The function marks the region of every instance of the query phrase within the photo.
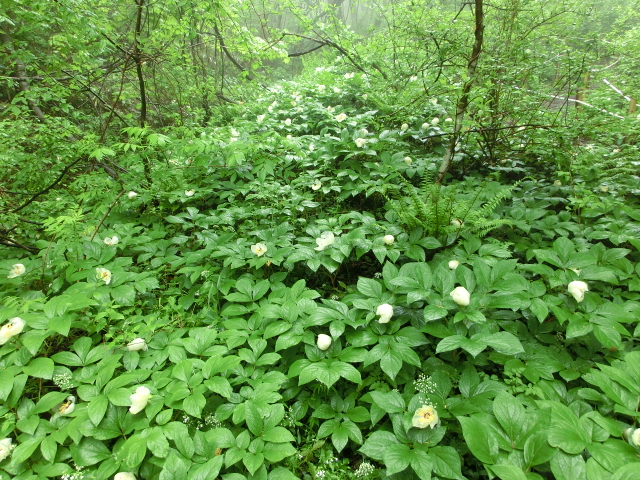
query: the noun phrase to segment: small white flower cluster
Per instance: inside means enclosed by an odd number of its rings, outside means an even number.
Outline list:
[[[371,475],[375,470],[375,468],[371,463],[367,462],[362,462],[359,466],[357,470],[354,471],[354,475],[359,478],[365,478]]]
[[[62,390],[67,390],[73,388],[74,385],[72,381],[72,376],[69,372],[65,372],[60,374],[52,376],[52,381]]]
[[[65,474],[61,476],[61,480],[82,480],[84,477],[83,472],[82,474],[83,467],[76,465],[75,464],[75,468],[76,472]]]
[[[414,386],[417,391],[424,395],[431,394],[435,392],[436,385],[432,380],[431,376],[428,376],[423,373],[418,375],[417,380],[414,380]]]

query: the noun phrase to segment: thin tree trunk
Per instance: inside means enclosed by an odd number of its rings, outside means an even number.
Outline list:
[[[478,62],[479,56],[482,50],[483,41],[484,25],[483,0],[475,0],[475,30],[474,35],[475,39],[470,60],[467,69],[467,75],[468,79],[463,87],[462,94],[457,103],[454,129],[438,172],[436,182],[441,183],[445,175],[450,168],[462,127],[462,125],[469,102],[470,92],[475,80],[475,74]]]
[[[43,113],[39,106],[29,97],[28,92],[31,88],[29,83],[25,65],[20,58],[16,56],[15,60],[16,76],[18,79],[20,91],[25,93],[29,107],[40,122],[44,122],[45,118]],[[0,30],[0,39],[2,43],[7,46],[9,52],[13,53],[13,43],[9,33],[9,25],[5,22]]]
[[[138,37],[140,36],[142,24],[142,13],[144,5],[144,0],[136,0],[137,12],[136,25],[134,35],[133,50],[132,55],[135,61],[139,85],[141,105],[140,122],[141,127],[144,128],[146,124],[147,111],[146,92],[145,83],[142,68],[142,53],[139,48],[138,43]]]

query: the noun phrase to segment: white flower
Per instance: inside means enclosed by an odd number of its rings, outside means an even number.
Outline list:
[[[366,139],[362,138],[357,138],[355,141],[356,146],[359,148],[363,148],[366,144],[367,143]]]
[[[453,270],[457,269],[459,265],[459,261],[455,260],[452,260],[448,262],[448,267]]]
[[[0,441],[0,462],[4,460],[10,456],[12,451],[14,447],[12,444],[12,439],[10,438],[5,438],[1,440]]]
[[[436,105],[438,104],[438,99],[435,97],[430,99],[430,103],[435,106]]]
[[[111,273],[108,269],[102,268],[96,268],[96,277],[100,280],[104,280],[105,284],[109,284],[111,280]]]
[[[445,120],[446,123],[450,123],[453,122],[453,119],[449,117],[448,116]]]
[[[20,317],[16,317],[9,319],[7,323],[0,328],[0,345],[4,345],[10,338],[21,333],[23,330],[25,323]]]
[[[345,80],[346,79],[350,79],[354,77],[355,75],[355,73],[353,72],[351,72],[344,75]]]
[[[320,350],[324,351],[328,349],[331,345],[332,341],[331,337],[325,334],[319,334],[317,338],[317,345]]]
[[[195,193],[195,190],[191,189],[192,190],[185,190],[184,194],[188,197],[192,197]]]
[[[136,479],[135,475],[131,472],[119,472],[114,476],[114,480],[136,480]]]
[[[327,109],[329,113],[333,113],[335,110],[335,108],[331,106],[327,107]],[[345,117],[346,119],[346,116]]]
[[[412,164],[412,160],[409,156],[405,156],[407,157],[404,157],[404,161],[407,165],[411,165]]]
[[[104,240],[103,240],[106,245],[111,246],[118,244],[118,240],[119,241],[117,236],[112,236],[114,237],[105,237]]]
[[[136,338],[127,344],[127,347],[126,347],[128,351],[137,351],[144,350],[144,351],[148,350],[148,347],[144,339],[140,338]]]
[[[637,428],[629,437],[633,445],[637,447],[640,447],[640,428]]]
[[[318,91],[322,93],[323,92],[326,90],[326,86],[321,84],[317,86]]]
[[[599,189],[600,189],[601,192],[606,193],[609,191],[609,187],[605,185],[601,185]]]
[[[368,98],[368,94],[362,94],[362,98],[363,100],[367,100]]]
[[[292,124],[292,120],[289,118],[287,118],[284,122],[284,123],[286,126],[290,126]]]
[[[322,185],[320,181],[316,181],[312,184],[311,188],[315,191],[319,190],[322,186]]]
[[[422,429],[428,427],[434,428],[438,423],[439,419],[438,415],[436,411],[432,405],[422,405],[414,414],[412,421],[412,426],[418,428]]]
[[[391,245],[394,243],[395,239],[393,235],[385,235],[383,238],[383,242],[387,245]]]
[[[151,396],[150,390],[146,386],[137,387],[136,392],[130,396],[130,400],[132,404],[129,410],[132,414],[136,414],[143,410],[146,406]]]
[[[335,118],[336,121],[341,122],[345,120],[346,120],[347,116],[345,113],[339,113]]]
[[[252,253],[253,253],[259,257],[261,257],[268,249],[266,245],[261,243],[257,243],[251,246],[251,248]]]
[[[465,287],[460,286],[455,288],[450,294],[455,303],[461,306],[468,306],[470,303],[470,294]]]
[[[463,222],[458,219],[452,219],[450,223],[454,226],[457,227],[462,227],[463,223]]]
[[[421,129],[423,130],[427,130],[429,128],[430,124],[426,122],[422,124]]]
[[[404,132],[405,131],[407,130],[409,126],[408,125],[407,123],[403,123],[400,130]]]
[[[260,115],[257,116],[257,121],[258,123],[262,123],[266,117],[266,115],[264,114]]]
[[[129,199],[134,199],[138,194],[134,191],[129,191],[127,195]]]
[[[418,80],[418,77],[416,76],[411,76],[409,79],[410,82],[414,82]]]
[[[364,137],[368,135],[369,133],[367,129],[366,128],[362,128],[361,130],[360,128],[360,134]]]
[[[56,413],[60,416],[65,416],[69,415],[74,411],[75,407],[76,398],[71,395],[66,398],[64,402],[59,405],[56,409]]]
[[[562,186],[562,182],[560,180],[556,180],[554,183],[554,186]]]
[[[334,87],[333,90],[335,94],[336,92],[336,94],[341,92],[341,91],[338,87]]]
[[[434,117],[431,121],[431,124],[435,126],[436,125],[438,124],[440,120],[439,119],[438,117]]]
[[[378,322],[382,324],[388,323],[393,315],[393,306],[385,303],[378,306],[376,311],[376,315],[380,315]]]
[[[575,281],[569,282],[568,289],[569,293],[573,296],[578,303],[583,301],[585,292],[589,291],[587,283],[580,281]]]
[[[318,246],[314,248],[316,251],[320,251],[324,250],[327,246],[331,245],[335,242],[335,238],[334,234],[330,231],[326,231],[321,233],[321,236],[315,240]]]
[[[315,148],[314,144],[310,144],[308,148],[310,152],[311,151],[314,151],[315,149]]]
[[[26,272],[25,266],[22,264],[18,263],[13,265],[12,266],[8,275],[7,278],[15,278],[22,275]]]

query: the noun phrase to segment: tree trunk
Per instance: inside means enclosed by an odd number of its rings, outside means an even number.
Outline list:
[[[470,92],[475,80],[475,74],[479,56],[482,50],[484,26],[483,0],[475,0],[475,30],[474,35],[475,39],[470,59],[468,63],[467,72],[467,80],[463,87],[462,95],[457,103],[454,129],[438,172],[436,182],[441,183],[443,178],[451,166],[457,143],[462,128],[462,124],[469,102]]]

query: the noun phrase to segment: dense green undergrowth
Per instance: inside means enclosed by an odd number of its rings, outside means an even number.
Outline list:
[[[321,69],[314,82],[284,83],[251,104],[237,107],[232,125],[161,132],[131,127],[122,142],[85,152],[101,163],[116,155],[122,169],[116,181],[98,170],[75,175],[73,181],[34,207],[33,215],[45,224],[32,232],[36,253],[23,256],[4,249],[1,262],[0,433],[0,478],[118,479],[190,479],[256,480],[381,478],[386,479],[636,479],[640,470],[638,408],[640,397],[640,234],[639,181],[630,171],[638,157],[635,145],[575,142],[571,152],[556,152],[547,132],[513,130],[514,144],[505,145],[500,161],[481,162],[482,150],[470,139],[455,157],[453,174],[442,187],[432,182],[451,123],[453,105],[445,98],[434,98],[423,111],[405,119],[381,114],[364,75],[339,74]],[[547,161],[556,154],[570,157],[567,163]]]

